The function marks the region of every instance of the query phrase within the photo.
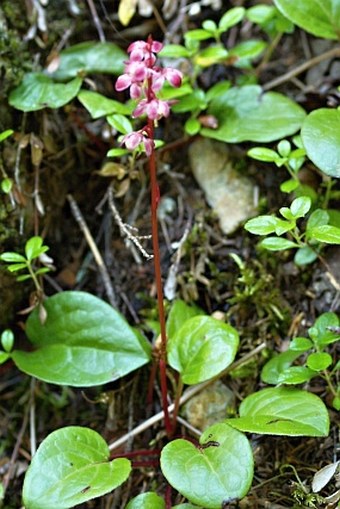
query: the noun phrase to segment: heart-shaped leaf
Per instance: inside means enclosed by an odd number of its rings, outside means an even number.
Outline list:
[[[329,418],[327,409],[321,399],[315,395],[295,388],[278,387],[265,389],[251,395],[244,399],[240,406],[239,413],[241,418],[228,419],[227,423],[240,430],[254,433],[278,435],[299,436],[327,436],[329,431]]]
[[[278,384],[278,380],[280,376],[286,369],[290,367],[293,362],[303,353],[299,351],[288,350],[275,356],[268,361],[264,366],[261,373],[261,380],[268,384]]]
[[[340,111],[336,109],[321,108],[313,111],[307,116],[303,123],[301,131],[302,140],[308,156],[316,166],[326,174],[332,177],[340,178]]]
[[[43,302],[47,313],[47,318],[44,324],[40,322],[38,309],[34,311],[27,320],[26,332],[30,340],[37,349],[34,353],[15,350],[11,355],[18,368],[30,375],[51,383],[74,386],[86,386],[99,385],[119,378],[148,362],[151,356],[149,343],[133,329],[129,325],[121,315],[107,303],[87,293],[71,291],[57,294]]]
[[[282,13],[285,16],[295,24],[312,34],[319,37],[330,39],[338,39],[340,32],[340,5],[338,0],[279,0],[274,0],[275,4]]]
[[[125,509],[165,509],[165,502],[160,496],[155,493],[151,492],[147,492],[141,494],[130,500]]]
[[[70,47],[62,51],[59,56],[60,60],[57,71],[52,74],[53,78],[63,80],[75,77],[80,73],[101,73],[117,75],[122,74],[124,67],[124,60],[126,60],[126,53],[118,46],[113,43],[109,42],[98,43],[98,42],[87,41]]]
[[[131,469],[129,460],[122,458],[109,462],[109,449],[106,443],[98,433],[90,429],[81,427],[66,427],[51,433],[42,443],[38,449],[25,476],[23,491],[23,501],[26,509],[67,509],[109,492],[123,483],[129,476]]]
[[[253,474],[253,458],[250,443],[243,434],[223,423],[219,423],[208,428],[201,436],[198,447],[188,441],[181,439],[175,440],[164,447],[161,454],[161,468],[164,475],[170,484],[191,502],[208,509],[219,509],[230,501],[241,498],[246,495],[251,485]]]
[[[237,331],[231,326],[211,317],[205,316],[196,316],[186,321],[174,335],[168,339],[168,361],[171,366],[180,373],[185,384],[194,384],[202,382],[217,375],[233,362],[236,354],[239,342],[239,337]]]
[[[203,128],[200,133],[205,136],[229,143],[237,143],[245,141],[268,142],[290,136],[300,129],[305,116],[305,111],[290,99],[276,92],[263,93],[261,87],[256,85],[233,87],[213,99],[208,110],[208,114],[212,115],[218,119],[218,129]]]
[[[63,106],[72,100],[78,93],[82,83],[82,79],[78,77],[67,83],[54,83],[52,79],[44,74],[40,73],[28,73],[24,78],[21,84],[10,93],[9,100],[10,105],[19,110],[27,112],[39,110],[45,108],[51,108],[55,109]]]

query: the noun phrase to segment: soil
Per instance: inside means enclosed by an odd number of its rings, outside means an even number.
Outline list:
[[[11,127],[16,133],[2,144],[0,167],[11,177],[16,164],[20,172],[21,189],[16,190],[14,206],[2,195],[0,206],[0,251],[22,250],[26,239],[38,232],[45,238],[56,270],[44,278],[44,291],[47,296],[66,289],[87,291],[105,300],[110,300],[103,279],[70,205],[70,195],[78,207],[103,257],[111,282],[115,306],[134,326],[142,326],[151,342],[155,339],[144,323],[157,320],[156,294],[152,263],[124,237],[104,198],[110,185],[114,186],[116,208],[123,222],[138,229],[138,235],[148,236],[151,232],[147,162],[141,157],[132,170],[126,167],[123,180],[97,175],[107,162],[106,153],[112,147],[113,137],[104,120],[93,121],[77,100],[59,110],[43,110],[26,115],[8,106],[8,93],[31,68],[45,65],[69,26],[73,29],[65,45],[71,45],[86,40],[99,40],[89,1],[50,2],[42,7],[46,17],[46,31],[36,28],[34,37],[27,37],[36,22],[31,15],[34,2],[26,2],[26,8],[18,7],[19,2],[4,0],[0,8],[0,25],[4,21],[4,34],[0,36],[0,69],[3,77],[0,130]],[[206,203],[189,167],[188,150],[191,140],[183,134],[183,116],[174,115],[160,126],[158,134],[167,142],[158,154],[158,175],[161,195],[160,210],[161,261],[164,280],[169,277],[170,268],[178,261],[172,292],[175,297],[199,305],[208,315],[218,311],[238,330],[242,339],[238,359],[265,343],[266,347],[235,373],[222,380],[234,394],[233,412],[245,396],[264,387],[260,377],[261,368],[273,353],[282,351],[290,338],[303,335],[321,313],[340,310],[339,293],[324,266],[318,262],[301,270],[295,266],[290,252],[275,254],[257,250],[257,239],[241,228],[228,237],[221,232],[216,216]],[[21,508],[20,496],[24,474],[30,461],[30,436],[29,415],[34,403],[36,437],[38,444],[53,430],[70,425],[88,426],[98,432],[110,443],[162,408],[157,397],[146,415],[145,406],[150,369],[145,367],[117,382],[84,390],[54,386],[25,376],[10,361],[1,366],[0,395],[0,425],[1,443],[0,472],[7,489],[3,508]],[[308,496],[313,476],[320,468],[336,460],[339,454],[338,415],[331,407],[331,399],[324,381],[317,377],[307,388],[328,403],[331,421],[330,435],[324,439],[262,436],[251,436],[256,466],[253,487],[243,500],[227,507],[280,509],[301,507],[334,508],[337,502],[309,501]],[[200,14],[185,17],[183,24],[179,23],[178,10],[165,20],[160,4],[148,19],[136,14],[127,28],[119,24],[113,4],[104,0],[94,3],[106,38],[126,49],[128,42],[145,37],[151,31],[162,40],[163,23],[171,32],[173,40],[179,40],[185,27],[198,28],[204,19],[220,19],[222,10],[213,10],[211,5],[202,6]],[[160,471],[157,456],[143,456],[134,460],[133,474],[125,484],[113,493],[78,507],[104,509],[123,508],[132,497],[150,489],[169,497],[169,487]],[[24,330],[25,314],[19,314],[32,304],[34,288],[28,283],[19,283],[2,267],[0,271],[1,328],[13,328],[17,348],[28,348]],[[241,172],[254,181],[259,190],[261,209],[273,212],[286,203],[286,196],[277,191],[287,176],[285,170],[254,162],[245,157],[248,144],[233,147]],[[318,86],[306,87],[307,73],[282,84],[276,89],[292,97],[308,111],[338,101],[339,78],[331,75],[332,61],[317,73]],[[285,35],[260,73],[260,83],[265,84],[306,60],[306,47],[311,48],[311,38],[297,29],[293,35]],[[166,441],[161,423],[138,436],[128,446],[129,450],[161,449]],[[237,80],[242,71],[230,66],[215,66],[201,75],[200,85],[207,88],[221,79]],[[41,141],[43,158],[38,168],[32,162],[32,138],[21,148],[23,137],[32,133]],[[114,97],[113,79],[109,76],[92,76],[99,91],[109,97]],[[325,250],[325,261],[339,282],[339,248]],[[323,188],[321,175],[311,164],[306,167],[304,177],[318,192]],[[239,270],[231,256],[234,252],[245,262],[253,292],[247,292]],[[260,36],[256,28],[243,26],[243,32],[231,31],[230,38]],[[339,479],[334,478],[322,492],[323,498],[332,495],[339,487]],[[35,194],[38,172],[42,208],[38,210]],[[152,251],[151,238],[141,241],[147,253]],[[183,499],[173,490],[170,494],[174,505]],[[186,233],[186,239],[178,256],[177,246]],[[229,2],[248,7],[257,2]],[[336,358],[339,347],[334,345],[329,352]],[[69,12],[72,5],[81,9],[78,15]],[[186,428],[179,426],[178,435],[188,435]],[[123,454],[124,448],[114,453]]]

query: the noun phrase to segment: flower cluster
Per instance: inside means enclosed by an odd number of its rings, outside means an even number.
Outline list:
[[[129,60],[125,65],[124,74],[117,78],[115,87],[117,91],[122,91],[130,88],[130,98],[140,100],[132,115],[134,117],[145,115],[152,121],[158,120],[169,115],[171,102],[159,99],[157,94],[162,88],[166,80],[173,86],[178,87],[181,85],[182,77],[180,71],[172,68],[163,68],[156,66],[156,54],[160,52],[163,46],[160,42],[152,40],[151,35],[147,42],[143,41],[137,41],[128,46]],[[140,130],[128,134],[123,137],[122,142],[131,151],[143,143],[147,155],[151,154],[154,147],[154,141],[149,138],[148,126]]]

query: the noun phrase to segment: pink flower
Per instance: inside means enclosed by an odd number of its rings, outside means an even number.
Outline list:
[[[125,135],[121,141],[121,145],[124,144],[128,150],[135,150],[139,145],[143,143],[146,154],[149,157],[154,149],[155,145],[153,140],[143,134],[143,129],[139,131],[134,131]]]
[[[149,119],[153,120],[158,120],[163,117],[167,117],[170,112],[170,108],[168,103],[169,102],[155,98],[150,101],[146,99],[141,100],[134,111],[132,115],[134,118],[146,114]]]

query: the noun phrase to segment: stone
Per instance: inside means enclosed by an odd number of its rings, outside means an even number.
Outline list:
[[[196,180],[204,192],[206,201],[216,214],[219,220],[220,226],[222,230],[225,234],[231,234],[243,223],[248,219],[256,215],[256,207],[254,202],[255,190],[255,186],[250,179],[240,174],[233,166],[232,160],[230,156],[230,150],[227,144],[204,138],[199,138],[190,145],[189,152],[189,157],[191,169]]]

